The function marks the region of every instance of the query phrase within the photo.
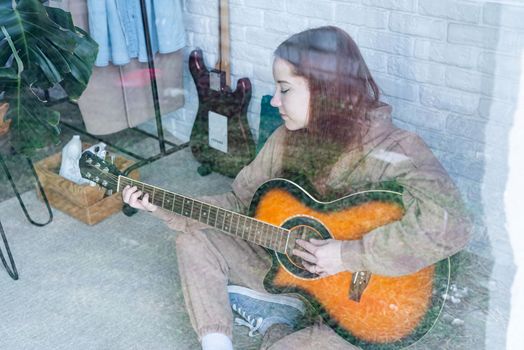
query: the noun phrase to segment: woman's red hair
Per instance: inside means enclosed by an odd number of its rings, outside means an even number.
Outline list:
[[[308,83],[310,95],[309,116],[306,132],[319,140],[329,140],[341,144],[359,144],[367,128],[366,114],[367,110],[375,106],[379,100],[379,90],[356,44],[348,34],[339,28],[331,26],[327,26],[308,30],[295,34],[280,44],[275,51],[275,56],[288,61],[294,68],[294,73],[298,76],[304,77]]]
[[[379,90],[355,42],[347,33],[337,27],[326,26],[297,33],[281,43],[275,51],[275,56],[292,64],[294,74],[307,80],[310,96],[308,119],[306,128],[295,131],[287,131],[283,159],[282,176],[298,181],[310,191],[327,195],[323,183],[331,168],[343,151],[349,147],[361,149],[362,141],[368,127],[367,111],[377,106],[379,101]]]

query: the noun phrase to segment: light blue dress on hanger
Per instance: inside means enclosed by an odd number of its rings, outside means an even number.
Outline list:
[[[90,34],[99,45],[99,51],[95,65],[100,67],[106,66],[111,62],[116,65],[125,65],[133,58],[137,58],[141,62],[147,62],[147,54],[139,0],[87,0]],[[146,5],[153,53],[168,53],[176,51],[185,46],[185,36],[182,11],[180,0],[146,0]]]

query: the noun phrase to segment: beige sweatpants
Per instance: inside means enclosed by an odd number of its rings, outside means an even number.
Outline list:
[[[178,233],[176,241],[179,271],[185,303],[192,325],[200,340],[206,333],[221,332],[232,338],[233,315],[230,305],[227,290],[227,284],[239,285],[259,291],[264,292],[263,280],[271,265],[271,257],[264,249],[211,228],[204,228],[200,228]],[[343,350],[358,349],[344,340],[328,327],[321,324],[317,324],[285,336],[279,340],[271,339],[271,333],[265,337],[261,349],[273,350],[282,349],[324,349]]]

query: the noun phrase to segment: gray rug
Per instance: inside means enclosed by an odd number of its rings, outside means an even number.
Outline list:
[[[163,223],[146,213],[141,212],[131,217],[119,213],[94,226],[88,226],[56,210],[51,224],[41,228],[31,225],[26,219],[15,197],[0,203],[0,219],[5,229],[21,278],[14,282],[0,267],[0,350],[121,349],[198,349],[199,345],[186,313],[180,288],[175,251],[175,231],[170,231]],[[221,193],[228,190],[232,180],[216,174],[200,177],[196,171],[198,164],[187,149],[162,159],[140,170],[143,181],[171,190],[190,195]],[[42,202],[38,201],[33,190],[22,195],[36,221],[45,221],[47,215]],[[235,327],[234,343],[237,349],[256,349],[260,342],[260,338],[248,338],[246,328]]]
[[[145,349],[149,350],[200,349],[197,339],[191,327],[183,302],[177,269],[175,243],[176,232],[168,229],[163,223],[146,213],[141,212],[131,217],[119,213],[94,226],[88,226],[56,210],[53,223],[41,228],[31,225],[26,219],[15,197],[0,203],[0,219],[6,231],[21,279],[14,282],[0,266],[0,350]],[[413,349],[483,349],[486,318],[499,319],[501,315],[489,311],[489,298],[486,288],[489,280],[490,262],[484,261],[475,255],[464,252],[457,267],[457,277],[453,282],[459,292],[468,288],[469,292],[456,303],[447,303],[439,320],[432,331]],[[196,171],[198,164],[186,148],[140,169],[142,181],[170,190],[191,196],[220,193],[230,189],[231,179],[215,174],[200,178]],[[258,349],[261,337],[249,338],[245,327],[236,326],[234,330],[234,345],[236,349]],[[47,212],[32,190],[22,194],[35,220],[42,222],[47,219]],[[154,144],[146,142],[134,145],[146,154],[154,154]]]

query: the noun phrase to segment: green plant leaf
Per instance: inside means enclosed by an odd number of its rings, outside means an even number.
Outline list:
[[[29,88],[24,88],[21,93],[25,104],[21,106],[20,111],[26,118],[17,118],[16,122],[19,126],[11,130],[11,144],[19,151],[27,155],[32,155],[35,150],[50,144],[58,144],[60,131],[58,127],[60,116],[58,112],[48,107],[43,107],[41,102]]]
[[[0,0],[0,70],[0,91],[3,95],[2,99],[10,103],[10,107],[7,117],[13,119],[11,142],[16,149],[29,155],[33,150],[58,141],[60,114],[47,105],[40,96],[42,91],[59,83],[71,99],[78,99],[87,86],[98,51],[98,46],[85,32],[74,26],[70,14],[60,9],[44,7],[39,0],[21,0],[14,2],[10,0]]]
[[[7,82],[12,82],[16,81],[17,77],[17,73],[14,69],[6,67],[0,67],[0,85],[4,80],[7,84]]]

